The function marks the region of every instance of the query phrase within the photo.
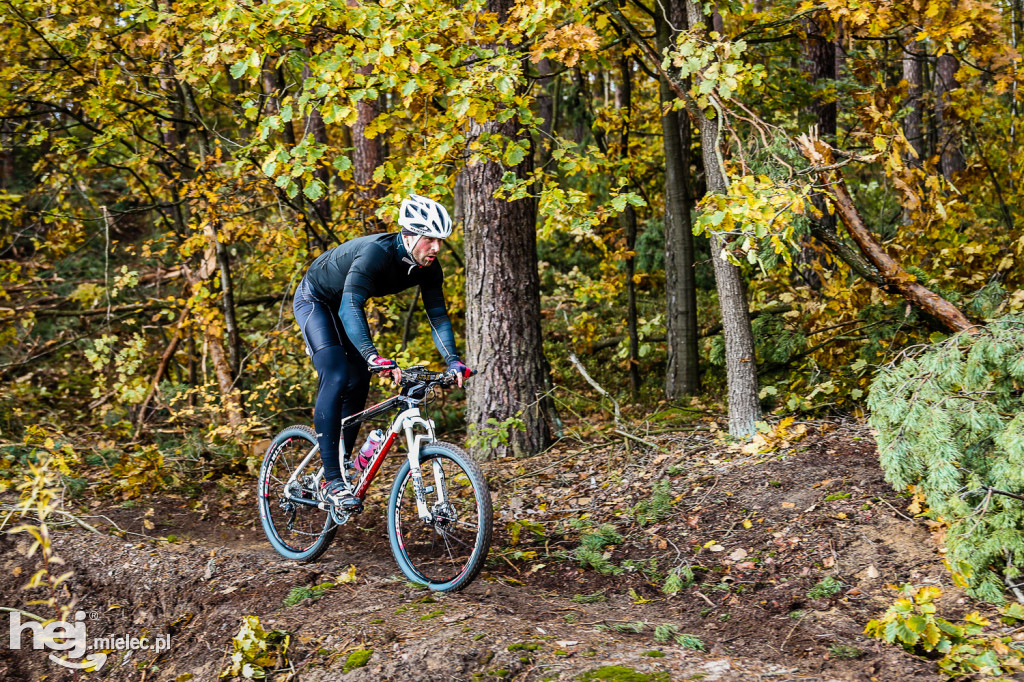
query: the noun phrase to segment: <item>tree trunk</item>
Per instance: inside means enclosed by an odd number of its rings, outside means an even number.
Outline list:
[[[222,321],[215,308],[211,310],[199,308],[192,310],[195,325],[201,329],[204,341],[204,351],[208,349],[223,401],[228,422],[230,426],[237,429],[244,426],[245,417],[239,391],[236,387],[228,355],[224,348],[222,337],[223,328]],[[210,280],[219,271],[216,246],[212,243],[208,245],[198,272],[189,267],[185,269],[186,278],[192,291],[196,291]],[[208,235],[213,230],[208,227]],[[205,382],[205,370],[202,376]]]
[[[539,277],[537,267],[534,200],[529,197],[511,202],[493,198],[504,171],[499,163],[491,161],[478,161],[465,168],[466,330],[469,366],[485,371],[481,377],[467,382],[467,418],[478,430],[489,428],[488,419],[493,418],[500,422],[518,415],[526,429],[510,431],[508,444],[475,454],[485,459],[509,455],[517,456],[538,453],[550,443],[550,429],[546,420],[548,367],[542,348],[540,317]],[[510,141],[528,138],[516,120],[504,122],[471,123],[468,144],[482,135],[500,135]],[[496,13],[503,22],[513,5],[512,0],[488,0],[487,10]],[[532,170],[532,153],[514,171],[522,179]]]
[[[628,204],[620,217],[620,224],[626,236],[626,247],[630,254],[626,261],[627,319],[627,329],[629,341],[629,371],[631,392],[634,398],[638,396],[641,384],[640,380],[638,344],[635,270],[635,250],[637,226],[637,217],[633,206]],[[632,110],[632,96],[630,62],[630,57],[621,57],[619,61],[620,71],[620,80],[616,105],[620,111],[623,121],[620,137],[621,155],[628,166],[630,157],[629,138]]]
[[[961,142],[956,117],[949,106],[949,92],[960,87],[955,76],[959,64],[952,54],[946,53],[938,58],[935,69],[934,84],[936,99],[936,123],[938,135],[938,151],[940,155],[940,163],[942,172],[947,181],[951,182],[955,173],[964,170],[965,163],[961,148]]]
[[[664,218],[665,240],[667,367],[665,386],[666,395],[671,399],[699,392],[699,366],[696,294],[696,275],[694,267],[694,246],[690,214],[689,161],[689,120],[677,111],[669,110],[661,117],[665,158],[665,214]],[[685,16],[677,2],[669,2],[669,17],[660,17],[658,23],[659,49],[664,49],[674,41],[673,26],[680,30],[685,30]],[[660,79],[660,96],[663,108],[675,99],[668,80]],[[684,127],[686,131],[686,146],[684,149],[681,131]]]
[[[553,79],[550,75],[553,71],[551,61],[547,58],[543,58],[537,65],[537,69],[541,77],[536,81],[539,89],[536,99],[538,114],[543,121],[539,126],[540,136],[538,142],[539,162],[541,168],[545,168],[550,160],[552,147],[552,134],[554,130],[555,99],[551,92]]]
[[[922,123],[923,119],[922,112],[923,77],[921,44],[913,39],[913,31],[908,29],[903,33],[904,47],[904,55],[902,61],[903,78],[907,83],[907,102],[909,109],[903,120],[904,135],[916,153],[916,158],[906,160],[908,165],[919,166],[925,154],[926,149]]]
[[[207,237],[215,252],[220,278],[223,310],[229,346],[230,372],[233,382],[239,376],[241,357],[241,344],[235,309],[233,286],[231,272],[230,258],[225,246],[219,237],[218,226],[212,222],[208,222],[205,229]]]
[[[351,128],[353,151],[353,182],[355,186],[355,204],[361,219],[364,233],[369,234],[383,231],[384,227],[376,217],[375,212],[378,200],[384,195],[384,186],[374,180],[373,175],[384,159],[384,151],[381,138],[375,134],[372,138],[367,136],[366,130],[373,122],[379,110],[380,99],[374,101],[362,100],[357,103],[357,119]],[[360,74],[369,75],[374,70],[371,64],[359,69]]]
[[[807,22],[809,35],[806,46],[807,50],[808,64],[812,80],[816,85],[823,86],[827,84],[822,81],[836,81],[836,45],[824,35],[824,27],[817,21],[812,19]],[[819,131],[819,136],[831,142],[835,140],[837,108],[835,98],[825,97],[819,94],[815,100],[814,107],[815,121]]]
[[[837,76],[836,57],[836,45],[824,35],[822,22],[809,18],[805,23],[808,35],[805,45],[807,56],[806,67],[812,81],[820,89],[834,84]],[[797,264],[795,271],[803,281],[815,291],[820,291],[823,284],[820,272],[824,268],[819,254],[811,240],[804,237],[801,244],[801,249],[795,260]],[[835,100],[818,93],[811,107],[811,112],[820,137],[834,143],[837,131],[837,108]],[[823,195],[816,191],[811,198],[821,217],[812,218],[817,232],[836,233],[836,217],[827,211]]]
[[[755,433],[755,423],[761,415],[758,393],[756,360],[750,318],[745,289],[740,270],[720,256],[722,245],[717,235],[711,234],[712,258],[722,317],[725,344],[729,402],[729,434],[744,437]],[[709,192],[724,194],[728,192],[728,184],[719,144],[722,112],[715,111],[715,117],[697,116],[703,152],[702,157]],[[685,0],[690,27],[700,25],[702,17],[699,7],[694,0]]]
[[[261,75],[264,92],[266,98],[266,115],[278,115],[280,111],[280,95],[284,92],[285,84],[284,74],[280,68],[270,66],[274,58],[268,56],[265,60]],[[285,122],[282,136],[289,147],[293,147],[296,141],[292,122]]]

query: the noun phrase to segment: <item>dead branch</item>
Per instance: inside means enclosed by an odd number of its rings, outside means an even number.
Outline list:
[[[569,353],[569,359],[578,370],[586,381],[603,396],[607,398],[612,402],[614,411],[614,420],[616,427],[621,427],[621,418],[620,407],[617,401],[591,377],[575,355],[575,353]]]
[[[919,308],[939,321],[951,331],[975,333],[979,330],[962,312],[948,301],[921,284],[888,254],[866,226],[851,196],[841,173],[837,169],[823,170],[832,164],[833,152],[831,146],[820,140],[802,134],[796,141],[802,153],[818,171],[832,197],[836,210],[851,236],[869,263],[876,269],[883,281],[882,288],[887,291],[897,293]]]

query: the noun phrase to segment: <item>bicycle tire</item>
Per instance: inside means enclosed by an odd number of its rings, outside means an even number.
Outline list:
[[[452,592],[463,589],[475,578],[484,565],[490,545],[493,522],[491,497],[481,468],[463,449],[449,443],[437,441],[422,448],[420,463],[428,506],[433,513],[441,512],[440,521],[426,525],[418,516],[409,461],[404,461],[397,474],[389,498],[387,528],[392,552],[403,574],[411,581],[426,586],[433,591]],[[438,509],[435,464],[440,467],[448,494],[449,504],[447,509]]]
[[[260,518],[266,536],[276,551],[287,559],[304,562],[313,562],[326,551],[338,530],[328,511],[290,502],[284,493],[284,486],[294,469],[311,450],[318,447],[315,432],[308,425],[289,426],[276,435],[265,453],[259,476],[257,496]],[[321,464],[320,458],[314,455],[304,472],[300,472],[301,489],[292,492],[314,500],[317,492],[310,483],[314,481]]]

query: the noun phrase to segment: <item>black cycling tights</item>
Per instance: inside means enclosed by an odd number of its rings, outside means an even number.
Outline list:
[[[350,353],[344,346],[327,346],[313,353],[313,362],[319,377],[318,393],[315,405],[314,424],[318,437],[326,479],[330,480],[341,476],[339,459],[340,425],[343,419],[364,409],[369,390],[370,376],[366,363],[349,343]],[[350,453],[355,446],[359,428],[357,424],[344,429],[345,452]]]
[[[295,293],[293,309],[319,378],[318,393],[315,405],[314,426],[317,433],[326,479],[340,478],[339,445],[342,437],[340,426],[342,419],[363,410],[368,394],[371,375],[366,363],[347,336],[339,323],[336,310],[316,296],[304,278]],[[352,453],[360,426],[355,425],[344,429],[345,453]]]

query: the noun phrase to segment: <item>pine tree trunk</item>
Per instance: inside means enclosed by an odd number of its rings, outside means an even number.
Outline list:
[[[955,115],[950,109],[948,92],[959,87],[955,75],[958,68],[958,62],[952,54],[946,53],[939,57],[936,64],[934,82],[936,98],[936,123],[938,131],[938,148],[942,172],[947,181],[952,181],[953,175],[966,167],[961,148],[961,143]]]
[[[756,360],[748,304],[740,270],[720,256],[722,245],[716,234],[711,237],[712,258],[721,311],[725,344],[729,402],[729,432],[735,436],[749,436],[755,432],[755,423],[761,415],[758,393]],[[728,192],[728,183],[719,145],[720,139],[721,112],[716,112],[715,118],[697,117],[701,137],[703,164],[709,192],[723,194]],[[685,0],[689,26],[699,25],[703,19],[699,6],[692,0]]]
[[[694,265],[694,245],[690,213],[691,207],[689,172],[689,122],[685,115],[670,110],[664,113],[661,120],[665,158],[665,246],[667,369],[665,383],[666,396],[672,399],[685,395],[692,395],[700,391],[696,293],[696,275]],[[674,39],[673,26],[680,31],[685,29],[685,12],[678,0],[668,2],[669,16],[657,19],[659,49],[665,49]],[[660,97],[663,106],[671,103],[675,98],[667,81],[660,79]],[[681,132],[685,129],[686,147]]]
[[[830,83],[834,85],[837,76],[836,63],[836,44],[824,36],[822,23],[814,19],[807,19],[805,24],[808,35],[805,47],[807,56],[806,67],[812,82],[819,87],[825,87]],[[805,237],[802,241],[801,249],[795,260],[798,265],[794,272],[815,291],[819,291],[823,284],[820,272],[824,267],[819,254],[812,242]],[[837,109],[835,100],[830,101],[818,94],[810,108],[820,137],[834,143],[837,131]],[[810,196],[821,217],[813,218],[815,232],[832,234],[836,233],[836,218],[827,211],[823,195],[817,191]]]
[[[925,154],[926,150],[922,124],[923,119],[922,111],[923,78],[921,45],[913,39],[913,31],[909,29],[903,33],[904,49],[904,55],[902,61],[902,68],[903,78],[907,83],[907,89],[909,110],[903,121],[903,128],[905,136],[917,155],[916,159],[907,158],[907,164],[915,166],[919,166]]]
[[[374,172],[383,161],[383,149],[379,137],[370,138],[366,137],[366,130],[377,116],[377,102],[360,101],[357,106],[357,120],[352,126],[353,158],[353,181],[355,185],[358,210],[363,222],[363,232],[368,234],[378,232],[383,229],[375,215],[376,202],[384,193],[384,187],[373,179]]]
[[[480,161],[466,166],[464,181],[466,288],[466,331],[469,367],[484,370],[484,375],[467,383],[467,419],[478,429],[488,429],[488,419],[493,418],[501,422],[518,414],[526,429],[510,431],[508,444],[475,454],[484,459],[511,455],[520,456],[539,452],[550,443],[546,395],[549,371],[542,347],[540,320],[539,277],[537,267],[534,200],[530,197],[511,202],[493,198],[505,170],[494,161]],[[471,123],[468,144],[482,135],[500,135],[510,141],[529,138],[513,118],[506,122]],[[512,0],[489,0],[486,8],[504,20],[513,4]],[[514,171],[524,179],[532,169],[532,153]]]
[[[626,236],[626,248],[632,253],[626,260],[627,322],[627,330],[629,341],[629,371],[631,392],[634,398],[638,396],[641,384],[639,366],[636,295],[636,284],[634,280],[635,266],[635,251],[637,227],[636,213],[632,205],[627,205],[620,217],[620,224]],[[618,88],[616,105],[624,119],[620,137],[621,154],[628,164],[630,156],[629,141],[629,131],[632,113],[632,87],[629,57],[621,57],[619,61],[620,73],[620,83]]]

